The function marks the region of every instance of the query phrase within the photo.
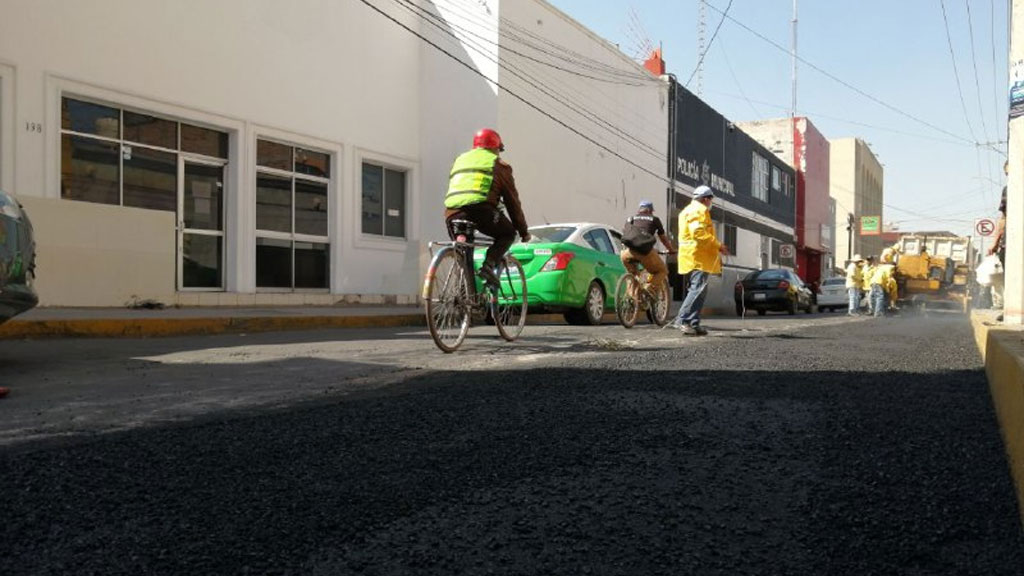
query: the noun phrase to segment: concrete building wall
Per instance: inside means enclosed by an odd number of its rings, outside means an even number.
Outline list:
[[[133,297],[187,305],[330,303],[354,299],[415,302],[428,257],[427,242],[445,237],[441,214],[451,160],[470,146],[473,133],[483,126],[499,129],[508,144],[507,159],[513,164],[529,221],[592,220],[616,224],[643,198],[651,198],[667,220],[666,168],[667,124],[664,83],[544,1],[380,6],[396,23],[359,2],[247,0],[96,0],[84,3],[55,0],[0,0],[0,184],[22,199],[36,227],[40,254],[38,286],[42,305],[119,306]],[[187,225],[171,210],[151,210],[68,199],[64,171],[71,161],[66,142],[81,136],[66,120],[66,98],[222,132],[228,140],[222,183],[222,286],[212,290],[180,290],[179,233]],[[260,164],[258,141],[282,142],[296,153],[307,149],[329,157],[329,171],[311,177],[325,186],[326,233],[311,238],[297,231],[268,233],[260,222],[260,182],[278,174]],[[324,289],[266,288],[260,281],[258,239],[292,245],[297,266],[299,244],[328,245],[329,278]],[[402,205],[384,206],[392,200],[367,195],[365,169],[403,177]],[[541,49],[595,66],[581,75],[532,62],[514,52],[536,56]],[[120,151],[126,163],[148,149],[119,137],[115,124],[114,138],[99,130],[85,136]],[[366,232],[372,219],[399,222],[400,233]],[[550,114],[553,120],[497,87],[496,80]],[[513,40],[523,29],[536,34],[527,47]],[[591,136],[609,150],[588,142],[556,121]],[[182,150],[169,151],[179,164],[195,160]],[[309,174],[291,174],[294,183]]]
[[[552,44],[525,43],[503,39],[502,58],[509,66],[501,71],[502,83],[509,90],[499,98],[499,123],[507,150],[503,156],[512,164],[528,223],[592,221],[618,226],[635,211],[641,199],[653,200],[656,214],[669,223],[666,166],[668,135],[667,85],[612,46],[546,2],[503,2],[503,16],[512,21],[509,33],[521,38],[547,38]],[[538,51],[537,47],[569,55],[576,64],[553,58]],[[539,58],[560,68],[540,64],[529,58]]]
[[[878,216],[884,223],[884,169],[865,142],[855,137],[831,140],[830,190],[836,204],[835,224],[836,232],[836,263],[843,263],[851,254],[860,254],[865,257],[871,255],[879,255],[883,247],[882,236],[861,235],[860,230],[861,216]],[[852,234],[847,233],[847,219],[849,214],[853,214],[854,222]],[[851,235],[853,244],[851,248],[849,241]]]

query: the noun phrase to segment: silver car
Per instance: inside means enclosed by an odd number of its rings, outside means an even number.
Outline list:
[[[37,305],[38,298],[33,286],[35,271],[35,245],[32,226],[27,215],[19,203],[10,195],[0,189],[0,323]]]
[[[845,278],[841,277],[833,277],[825,280],[821,283],[819,293],[817,297],[818,310],[823,311],[844,310],[848,308],[848,293],[845,283]]]

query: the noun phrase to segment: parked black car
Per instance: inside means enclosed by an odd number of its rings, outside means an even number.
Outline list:
[[[38,298],[33,286],[35,267],[35,246],[32,226],[27,215],[19,203],[10,195],[0,189],[0,323],[37,305]]]
[[[793,271],[786,269],[767,269],[750,273],[735,285],[735,299],[737,315],[742,316],[745,310],[756,310],[759,315],[764,315],[770,310],[787,312],[791,315],[802,309],[808,313],[813,312],[815,300],[814,294]]]

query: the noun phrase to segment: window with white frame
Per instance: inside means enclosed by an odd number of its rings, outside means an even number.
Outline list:
[[[768,159],[753,151],[752,156],[752,180],[751,193],[753,197],[768,202],[769,177],[769,164]]]
[[[783,183],[782,179],[783,171],[778,166],[772,165],[771,168],[771,180],[770,178],[771,191],[776,194],[781,192]]]
[[[63,96],[61,110],[61,198],[174,212],[178,207],[178,154],[224,161],[228,158],[228,133],[218,131],[145,113]]]
[[[279,289],[329,289],[329,252],[328,211],[331,157],[329,153],[261,138],[257,142],[256,242],[256,288]]]
[[[406,170],[386,166],[365,160],[362,165],[362,213],[361,232],[366,235],[404,239],[406,235],[407,175]]]

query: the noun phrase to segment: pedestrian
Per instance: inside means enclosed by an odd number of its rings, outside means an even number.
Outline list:
[[[891,297],[891,289],[894,283],[893,272],[894,265],[889,264],[880,264],[872,270],[871,281],[870,304],[874,317],[881,317],[885,315],[889,305],[889,300]]]
[[[669,253],[675,253],[672,245],[666,234],[661,220],[655,215],[653,202],[644,199],[640,203],[636,214],[627,219],[622,231],[622,242],[624,247],[620,255],[621,261],[630,274],[637,274],[637,262],[639,262],[650,275],[648,281],[655,295],[664,288],[668,272],[666,264],[654,248],[657,239],[663,244]]]
[[[1005,257],[1006,241],[1005,237],[1006,219],[1006,187],[1004,187],[1002,193],[1001,200],[998,209],[1000,213],[992,246],[987,251],[988,255],[996,255],[1001,265],[1003,270],[1005,270]],[[992,276],[991,292],[992,300],[992,307],[997,309],[1002,310],[1003,306],[1003,289],[1004,279],[1003,272]],[[1003,321],[1003,314],[1000,313],[996,320]]]
[[[867,306],[867,310],[866,314],[870,316],[873,311],[871,293],[871,279],[876,267],[876,260],[875,256],[868,256],[862,269],[862,281],[861,290],[863,294],[867,296],[866,300]]]
[[[848,291],[848,315],[853,316],[859,314],[860,302],[862,297],[861,290],[863,279],[862,275],[863,271],[864,260],[859,254],[855,254],[846,269],[846,287]]]
[[[700,325],[700,315],[706,295],[710,275],[720,275],[722,267],[721,256],[729,254],[728,249],[717,239],[710,215],[710,209],[714,196],[712,188],[701,185],[694,190],[692,202],[680,212],[678,221],[679,245],[678,271],[680,275],[687,275],[689,287],[675,322],[684,334],[701,336],[707,334],[706,329]]]

